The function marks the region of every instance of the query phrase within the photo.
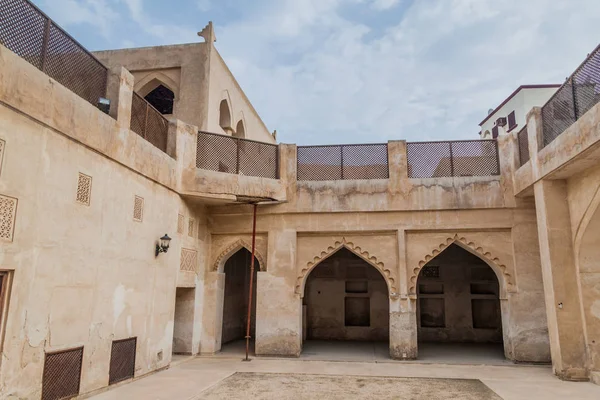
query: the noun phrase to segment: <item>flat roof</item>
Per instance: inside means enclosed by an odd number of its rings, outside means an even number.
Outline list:
[[[512,93],[498,106],[483,119],[478,125],[481,126],[493,115],[520,91],[523,89],[529,89],[552,88],[559,88],[562,84],[540,84],[536,85],[521,85]]]

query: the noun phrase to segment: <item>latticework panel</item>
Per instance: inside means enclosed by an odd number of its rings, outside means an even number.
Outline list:
[[[581,66],[574,74],[572,79],[575,99],[576,111],[576,117],[578,118],[582,116],[600,101],[600,45],[588,57]]]
[[[106,97],[107,75],[107,69],[84,49],[75,42],[61,29],[51,23],[49,34],[44,72],[84,99],[95,105],[98,103],[99,97]]]
[[[143,218],[144,199],[143,198],[139,196],[135,196],[134,199],[133,217],[134,221],[141,222],[142,222]]]
[[[362,144],[358,145],[342,145],[342,167],[343,179],[385,179],[389,178],[388,158],[388,151],[387,144]]]
[[[542,108],[543,130],[543,147],[551,142],[600,101],[600,44],[585,60]]]
[[[76,201],[86,205],[90,205],[91,195],[92,177],[81,173],[79,173],[78,180],[77,190],[76,195]]]
[[[0,43],[41,70],[45,27],[48,20],[30,3],[25,0],[2,0],[0,3]]]
[[[519,161],[521,166],[525,164],[530,158],[528,138],[527,124],[525,126],[522,130],[518,132],[517,137],[518,146],[519,152]]]
[[[181,248],[180,267],[180,271],[187,271],[192,272],[196,271],[197,262],[198,258],[197,257],[197,251],[192,249]]]
[[[297,146],[297,180],[339,180],[343,179],[342,170],[342,151],[341,146]]]
[[[107,80],[107,69],[92,55],[60,28],[51,21],[28,0],[2,0],[0,4],[0,43],[8,48],[90,103],[97,105],[99,98],[106,96]]]
[[[141,96],[134,92],[132,99],[132,106],[130,128],[132,130],[158,148],[162,151],[166,153],[167,149],[168,127],[168,120],[165,118]]]
[[[239,151],[239,174],[241,175],[261,177],[274,179],[278,179],[278,146],[270,144],[240,139],[237,143]]]
[[[146,119],[146,115],[147,105],[145,100],[141,96],[134,92],[132,98],[132,104],[130,124],[130,129],[142,137],[145,137]]]
[[[117,340],[112,342],[111,356],[110,360],[109,377],[109,384],[113,384],[134,377],[135,370],[136,344],[137,338],[128,338],[130,339]]]
[[[83,347],[72,349],[58,352],[46,353],[45,358],[42,382],[42,400],[56,400],[70,398],[79,395],[81,373],[83,354]]]
[[[437,177],[452,176],[451,157],[451,149],[450,142],[415,142],[413,143],[407,143],[407,152],[408,174],[409,178],[424,178]]]
[[[387,179],[389,176],[387,144],[360,144],[356,145],[336,145],[314,146],[297,146],[297,179],[301,181],[306,180],[310,181],[356,179]]]
[[[491,176],[500,174],[497,144],[497,140],[477,140],[473,141],[420,142],[407,143],[407,152],[408,174],[409,178],[425,178],[471,176]]]
[[[198,132],[196,163],[197,168],[227,173],[276,179],[278,178],[278,146],[276,145],[205,132]]]
[[[500,169],[497,144],[497,140],[476,140],[472,141],[457,141],[451,142],[453,175],[451,176],[489,176],[500,175]]]
[[[18,201],[16,198],[0,195],[0,240],[12,241],[14,232],[17,207]]]
[[[542,108],[543,134],[543,144],[544,146],[551,142],[576,121],[575,110],[575,105],[573,95],[573,88],[570,80],[564,84]]]
[[[156,147],[166,153],[167,149],[168,125],[167,119],[162,116],[162,114],[153,107],[148,104],[148,114],[145,134],[145,138]]]

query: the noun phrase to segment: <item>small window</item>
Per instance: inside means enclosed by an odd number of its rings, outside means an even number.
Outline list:
[[[497,138],[499,133],[498,126],[494,126],[492,129],[492,138],[495,139]]]
[[[516,127],[517,126],[515,114],[515,111],[512,111],[508,116],[507,118],[508,122],[508,131],[510,131]]]

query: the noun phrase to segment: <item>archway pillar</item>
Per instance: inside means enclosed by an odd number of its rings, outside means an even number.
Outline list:
[[[221,272],[213,271],[207,273],[205,277],[204,288],[204,293],[203,316],[202,321],[203,327],[201,336],[200,349],[200,354],[213,354],[221,350],[222,329],[223,307],[224,300],[225,274]]]
[[[542,180],[534,184],[534,189],[542,270],[553,370],[560,378],[568,380],[578,380],[587,379],[585,343],[583,333],[583,319],[580,304],[580,296],[573,248],[567,186],[564,180]]]
[[[390,297],[389,344],[390,354],[391,358],[401,360],[417,359],[417,329],[416,306],[416,298],[412,298],[404,297],[405,298]]]
[[[302,343],[302,308],[300,296],[295,293],[295,275],[291,272],[296,270],[297,240],[295,230],[274,230],[268,232],[267,271],[258,273],[257,284],[256,331],[255,351],[256,355],[299,356],[301,351]]]

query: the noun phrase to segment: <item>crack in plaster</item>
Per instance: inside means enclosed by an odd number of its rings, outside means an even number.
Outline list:
[[[474,242],[470,241],[464,237],[457,234],[449,237],[442,243],[420,260],[417,267],[413,269],[409,281],[410,281],[409,294],[416,295],[416,283],[420,270],[430,261],[437,256],[450,245],[454,243],[462,244],[465,247],[469,248],[473,253],[487,262],[492,264],[497,267],[504,277],[506,286],[506,291],[510,292],[514,291],[514,283],[511,276],[507,271],[506,265],[500,262],[499,258],[495,257],[489,252],[485,251],[481,246],[477,246]]]

